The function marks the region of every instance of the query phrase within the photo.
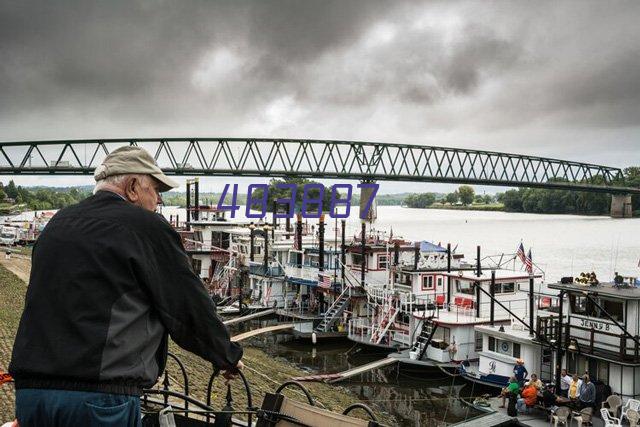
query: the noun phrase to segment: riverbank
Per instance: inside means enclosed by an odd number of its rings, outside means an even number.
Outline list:
[[[265,394],[274,391],[280,384],[296,376],[303,376],[309,374],[282,358],[275,358],[259,349],[245,346],[245,355],[243,359],[246,366],[245,374],[251,386],[253,405],[260,406]],[[0,312],[0,370],[6,372],[10,361],[12,348],[24,304],[24,299],[27,287],[25,282],[6,268],[3,261],[0,267],[0,298],[3,308]],[[185,365],[188,374],[190,394],[199,400],[206,401],[206,389],[212,370],[211,364],[170,342],[170,349]],[[360,401],[355,395],[343,387],[317,383],[305,384],[316,401],[318,406],[340,412],[349,405]],[[0,423],[8,421],[13,418],[15,403],[15,391],[12,383],[0,385]],[[232,382],[234,406],[237,410],[246,407],[246,396],[240,380]],[[215,381],[213,403],[215,408],[223,407],[226,390],[222,378]],[[171,388],[182,392],[182,379],[176,364],[170,360],[167,367],[170,376],[177,382]],[[296,400],[305,400],[299,390],[290,390],[283,393]],[[391,416],[375,411],[382,423],[396,424]],[[13,264],[19,262],[17,257]]]

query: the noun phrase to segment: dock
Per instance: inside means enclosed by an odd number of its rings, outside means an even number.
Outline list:
[[[339,373],[323,374],[292,378],[292,380],[299,381],[321,381],[329,383],[336,383],[371,370],[397,363],[397,359],[387,357],[382,359],[359,366]]]
[[[231,336],[231,341],[236,342],[240,341],[265,333],[278,331],[290,329],[293,329],[294,325],[293,322],[289,324],[284,324],[269,326],[245,332],[232,337]]]
[[[249,320],[251,320],[269,315],[276,313],[276,309],[271,309],[259,312],[250,314],[243,316],[223,321],[224,325],[229,325],[243,322]]]

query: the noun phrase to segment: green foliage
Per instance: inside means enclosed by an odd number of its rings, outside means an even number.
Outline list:
[[[475,193],[474,189],[470,186],[466,185],[463,185],[458,188],[459,199],[464,206],[472,204],[474,200]]]
[[[277,184],[296,184],[296,191],[295,210],[299,211],[301,207],[304,193],[304,184],[320,184],[304,178],[286,178],[284,179],[273,179],[269,181],[267,204],[267,211],[272,213],[275,200],[289,198],[291,197],[291,191],[287,188],[277,188]],[[322,208],[324,212],[328,212],[330,208],[332,187],[325,187],[322,199]],[[308,191],[307,200],[318,198],[321,190],[317,188],[313,188]],[[259,200],[263,197],[263,193],[261,189],[253,190],[252,199]],[[318,204],[313,204],[309,203],[307,207],[307,211],[316,211],[318,208]],[[252,209],[260,210],[261,208],[259,204],[253,204]],[[278,209],[286,209],[285,204],[279,204]],[[352,207],[355,203],[352,198]],[[338,198],[340,198],[340,194],[338,191]]]
[[[498,200],[505,205],[505,211],[516,212],[562,214],[586,214],[597,215],[608,214],[610,207],[610,196],[604,193],[579,192],[568,190],[561,190],[530,188],[523,188],[516,190],[509,190],[499,195]],[[602,178],[596,177],[594,182]]]
[[[16,186],[12,179],[7,186],[3,186],[1,191],[5,192],[7,197],[13,198],[17,204],[25,204],[28,209],[33,210],[38,210],[59,209],[77,203],[90,195],[90,191],[77,188],[55,188],[41,187],[27,188],[20,186]]]
[[[445,200],[447,203],[454,204],[458,202],[459,200],[459,194],[456,190],[455,192],[447,194],[445,198]]]
[[[431,206],[436,200],[434,193],[420,193],[422,194],[414,193],[416,194],[411,194],[405,198],[405,203],[408,207],[413,208],[425,208]]]

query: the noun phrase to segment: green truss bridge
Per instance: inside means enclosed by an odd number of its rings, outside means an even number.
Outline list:
[[[406,181],[565,189],[609,193],[615,195],[640,194],[640,189],[625,185],[621,168],[539,157],[487,151],[404,144],[346,141],[238,138],[156,138],[152,139],[107,139],[0,142],[0,174],[51,175],[73,175],[92,174],[94,169],[111,150],[123,145],[137,145],[145,148],[154,155],[159,165],[167,174],[191,176],[238,176],[349,179],[372,181]]]

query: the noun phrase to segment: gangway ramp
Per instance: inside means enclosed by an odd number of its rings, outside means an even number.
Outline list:
[[[276,314],[276,309],[269,309],[267,310],[250,314],[243,316],[223,321],[224,325],[229,325],[239,323],[246,321],[266,316],[272,314]]]
[[[284,324],[269,326],[245,332],[232,337],[231,336],[231,341],[236,342],[240,341],[265,333],[278,331],[290,329],[293,329],[294,325],[292,322],[288,324]]]
[[[398,359],[388,357],[359,366],[343,372],[330,374],[322,374],[291,378],[292,380],[301,381],[321,381],[329,383],[335,383],[363,373],[375,369],[390,365],[398,362]]]

